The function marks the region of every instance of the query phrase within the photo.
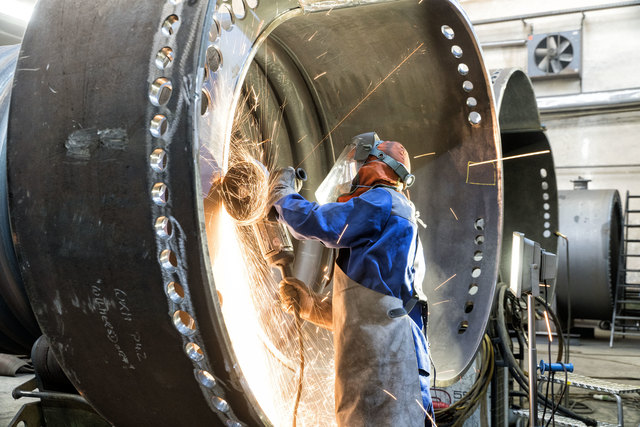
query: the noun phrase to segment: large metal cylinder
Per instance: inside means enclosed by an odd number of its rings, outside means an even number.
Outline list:
[[[6,145],[7,125],[9,114],[10,97],[15,69],[18,58],[19,46],[0,46],[0,352],[19,354],[28,354],[40,332],[28,300],[19,271],[13,244],[9,220],[6,172]]]
[[[610,320],[612,316],[614,294],[619,272],[622,234],[622,213],[620,197],[617,190],[594,190],[579,189],[559,191],[560,213],[560,231],[569,238],[569,257],[566,256],[566,246],[560,244],[558,256],[558,275],[556,289],[558,308],[564,318],[570,301],[572,319]]]
[[[525,73],[520,70],[512,68],[498,70],[492,73],[492,79],[496,100],[501,136],[503,157],[521,156],[504,161],[504,224],[500,268],[501,281],[507,282],[510,278],[512,233],[516,231],[524,233],[526,237],[539,243],[545,250],[555,253],[557,248],[557,239],[554,233],[558,228],[558,196],[553,157],[550,145],[541,125],[535,96],[531,82]],[[553,297],[553,288],[543,293],[550,301]],[[528,154],[548,151],[550,152],[529,156]]]
[[[454,382],[473,360],[486,328],[497,277],[502,227],[502,170],[494,103],[480,50],[468,20],[456,2],[447,0],[350,2],[242,1],[224,2],[114,1],[91,4],[78,0],[40,2],[26,32],[12,101],[8,149],[11,211],[22,270],[31,301],[56,356],[71,381],[107,419],[117,425],[134,425],[142,420],[159,425],[290,424],[297,374],[297,348],[290,334],[294,319],[280,311],[272,273],[255,256],[255,236],[231,223],[223,211],[215,187],[230,165],[249,154],[270,168],[287,165],[303,166],[310,177],[301,193],[310,198],[341,150],[354,134],[375,130],[382,138],[400,140],[411,154],[416,183],[410,192],[424,226],[419,229],[428,273],[420,285],[430,300],[429,338],[439,384]],[[301,425],[333,424],[331,337],[315,327],[304,327],[308,363],[300,406]],[[301,243],[296,246],[295,274],[310,285],[325,290],[331,257],[320,245]],[[115,391],[134,389],[137,393],[124,399]]]

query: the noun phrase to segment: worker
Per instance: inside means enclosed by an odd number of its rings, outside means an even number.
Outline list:
[[[296,192],[294,168],[283,169],[272,175],[269,204],[277,213],[278,219],[286,224],[295,238],[318,240],[328,247],[339,249],[333,276],[333,297],[327,298],[314,292],[301,282],[291,279],[281,284],[281,300],[286,311],[298,310],[302,318],[333,331],[335,358],[335,408],[338,426],[431,426],[434,418],[429,389],[429,369],[428,346],[423,329],[423,314],[414,287],[414,262],[418,248],[415,209],[402,192],[414,182],[407,151],[399,142],[381,141],[375,133],[357,135],[346,148],[318,190],[331,188],[334,194],[339,193],[347,181],[350,190],[336,198],[337,202],[322,204],[309,202]]]

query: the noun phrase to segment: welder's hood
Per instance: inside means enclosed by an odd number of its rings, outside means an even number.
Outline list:
[[[410,173],[410,160],[407,151],[400,143],[392,141],[381,141],[375,131],[355,136],[349,144],[345,147],[332,168],[315,193],[317,201],[322,204],[336,201],[340,195],[348,194],[354,192],[354,180],[364,164],[369,164],[373,161],[381,162],[372,172],[379,177],[383,184],[395,186],[399,181],[403,183],[405,188],[410,186],[415,179]],[[367,179],[371,182],[358,182],[363,186],[370,186],[375,183],[375,179]]]

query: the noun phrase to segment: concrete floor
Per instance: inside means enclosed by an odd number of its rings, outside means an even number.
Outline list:
[[[636,385],[640,388],[640,337],[615,338],[613,349],[609,347],[609,331],[596,329],[594,338],[571,339],[570,360],[574,365],[574,373],[621,384]],[[604,422],[617,425],[617,407],[615,401],[607,401],[597,400],[592,397],[602,393],[571,387],[569,396],[570,402],[574,402],[573,410],[585,416]],[[624,426],[640,427],[640,394],[634,393],[623,395]],[[538,359],[549,361],[547,340],[538,335],[537,342]],[[555,341],[552,345],[552,357],[554,361],[557,348]]]
[[[33,378],[33,375],[27,374],[20,374],[15,377],[0,377],[0,426],[8,426],[10,422],[21,406],[29,402],[35,401],[37,399],[26,398],[22,398],[18,400],[13,399],[11,393],[14,388],[28,381]]]
[[[597,330],[594,338],[573,340],[570,351],[571,361],[575,366],[575,373],[601,379],[605,379],[615,382],[640,386],[640,338],[616,338],[613,349],[609,349],[609,336],[607,331]],[[574,405],[573,410],[596,420],[615,424],[617,419],[617,409],[615,401],[602,401],[593,399],[594,392],[573,387],[570,390],[570,402]],[[17,411],[23,404],[33,400],[24,398],[16,401],[11,396],[11,392],[14,388],[30,379],[32,375],[23,375],[16,377],[0,377],[0,426],[7,426]],[[625,422],[624,426],[640,427],[640,394],[632,394],[623,396],[623,402]],[[538,359],[548,360],[547,341],[540,335],[537,339]],[[552,345],[552,357],[554,361],[557,348],[555,341]]]

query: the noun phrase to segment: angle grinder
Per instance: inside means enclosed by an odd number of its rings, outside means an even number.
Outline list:
[[[264,165],[256,160],[246,160],[238,162],[229,168],[222,181],[221,190],[223,201],[230,216],[240,225],[252,226],[257,239],[263,257],[270,267],[279,269],[282,279],[293,278],[292,265],[294,258],[294,251],[292,241],[289,233],[283,224],[265,214],[267,199],[269,174]],[[307,177],[306,172],[299,167],[296,171],[296,189],[299,190]]]

